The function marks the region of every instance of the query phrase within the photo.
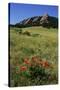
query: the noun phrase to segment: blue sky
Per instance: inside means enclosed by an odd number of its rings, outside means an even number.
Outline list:
[[[10,18],[10,24],[15,24],[26,18],[28,18],[34,16],[39,16],[43,15],[47,13],[51,16],[58,17],[58,7],[56,6],[42,5],[26,4],[12,3],[10,3],[10,16],[9,14]]]

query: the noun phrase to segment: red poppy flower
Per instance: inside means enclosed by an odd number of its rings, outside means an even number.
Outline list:
[[[30,60],[29,62],[29,58],[25,58],[24,61],[25,64],[31,65]]]
[[[27,69],[27,67],[25,66],[21,66],[20,69],[22,71],[26,71]]]
[[[43,62],[43,67],[47,67],[45,68],[49,67],[49,63],[46,61]]]

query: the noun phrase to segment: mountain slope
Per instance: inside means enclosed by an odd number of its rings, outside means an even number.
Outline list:
[[[29,17],[31,18],[23,19],[25,20],[18,22],[20,23],[15,24],[16,27],[23,27],[36,26],[40,26],[47,27],[58,28],[58,18],[50,16],[48,14],[44,14],[46,15],[41,16]]]

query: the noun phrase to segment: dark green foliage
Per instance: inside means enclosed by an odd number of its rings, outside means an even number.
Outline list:
[[[42,78],[46,76],[45,69],[43,67],[39,67],[38,65],[36,66],[34,66],[30,67],[31,77],[33,79],[38,78],[36,77]]]
[[[29,36],[31,36],[30,32],[28,31],[26,31],[22,34]]]

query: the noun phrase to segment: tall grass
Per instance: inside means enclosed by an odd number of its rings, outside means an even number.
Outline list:
[[[20,86],[33,85],[37,85],[52,84],[57,84],[58,82],[58,56],[57,52],[58,48],[57,45],[58,47],[58,30],[51,28],[49,29],[41,27],[31,27],[27,28],[22,28],[22,34],[17,31],[17,29],[19,30],[19,28],[15,28],[10,28],[10,74],[11,74],[10,76],[11,86]],[[47,78],[43,79],[43,77],[41,77],[41,81],[38,77],[32,80],[31,81],[31,77],[29,78],[24,76],[23,78],[22,75],[18,74],[16,74],[16,66],[23,65],[24,58],[28,58],[27,57],[31,60],[32,55],[33,56],[37,56],[44,61],[45,60],[46,60],[50,63],[51,63],[53,68],[48,69],[47,74],[47,76],[49,72],[51,75],[52,80],[46,79]],[[23,33],[25,32],[29,32],[30,34],[30,36],[26,34],[24,35]],[[19,68],[18,66],[17,70]],[[27,74],[29,71],[28,69],[28,71]],[[53,78],[54,76],[54,80]],[[36,70],[37,72],[37,69]]]

